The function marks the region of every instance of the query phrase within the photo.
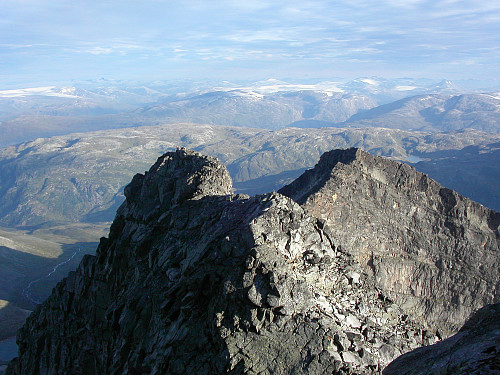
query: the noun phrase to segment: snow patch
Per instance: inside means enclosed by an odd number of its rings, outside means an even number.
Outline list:
[[[13,247],[15,244],[13,240],[0,236],[0,246],[11,247]]]
[[[372,79],[367,78],[363,78],[361,79],[360,80],[360,81],[366,83],[370,85],[373,85],[378,86],[379,84],[380,83]]]
[[[75,88],[71,87],[60,88],[60,89],[54,86],[46,86],[48,87],[43,87],[29,88],[9,90],[4,90],[0,91],[0,97],[12,98],[13,97],[23,97],[37,95],[47,96],[66,97],[75,97]]]
[[[262,100],[264,97],[265,96],[261,93],[260,93],[253,91],[236,90],[234,91],[230,91],[230,93],[236,95],[234,96],[246,97],[251,99]]]
[[[394,89],[398,91],[410,91],[415,89],[418,87],[412,86],[396,86]]]
[[[272,79],[265,81],[257,82],[249,86],[239,87],[217,87],[210,90],[211,91],[232,91],[239,90],[239,91],[262,95],[275,93],[283,91],[313,91],[322,92],[331,97],[335,93],[340,93],[345,91],[338,87],[338,82],[322,82],[315,84],[292,84]]]
[[[500,100],[500,93],[497,93],[493,94],[483,94],[489,96],[495,99]]]

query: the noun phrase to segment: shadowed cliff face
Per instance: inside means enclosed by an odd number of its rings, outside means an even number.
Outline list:
[[[433,345],[417,349],[400,357],[394,361],[383,371],[383,375],[416,375],[425,374],[429,375],[448,374],[467,375],[478,374],[500,374],[500,303],[484,306],[470,318],[458,333],[447,339]]]
[[[288,197],[275,193],[251,197],[231,194],[232,184],[226,169],[215,159],[182,149],[162,156],[146,175],[137,175],[125,190],[126,200],[118,210],[108,238],[102,238],[96,256],[86,256],[78,268],[57,286],[48,300],[38,307],[18,334],[20,356],[9,367],[8,374],[134,374],[147,373],[170,374],[325,374],[380,373],[389,362],[403,353],[435,342],[439,339],[408,311],[417,312],[399,304],[380,288],[380,274],[371,270],[386,263],[366,262],[355,252],[347,253],[353,234],[341,236],[329,220],[319,219]],[[337,159],[347,166],[356,164],[360,154],[352,150],[338,153]],[[313,195],[322,191],[311,182],[308,186]],[[409,193],[403,190],[400,205]],[[453,199],[445,194],[447,203]],[[352,204],[353,196],[345,204]]]
[[[314,216],[325,220],[331,228],[335,240],[363,266],[364,270],[374,276],[378,287],[412,316],[446,336],[460,327],[471,312],[487,304],[500,300],[500,280],[497,273],[500,268],[499,235],[500,214],[488,209],[445,188],[410,166],[373,156],[358,149],[332,151],[324,154],[317,165],[279,192],[292,198]]]

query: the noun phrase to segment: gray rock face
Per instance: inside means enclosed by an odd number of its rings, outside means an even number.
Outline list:
[[[215,159],[182,149],[163,155],[145,175],[137,175],[125,189],[126,200],[118,210],[108,238],[102,238],[96,256],[85,256],[78,269],[57,285],[50,297],[34,311],[18,334],[19,357],[10,364],[7,374],[365,374],[380,374],[387,364],[406,352],[439,341],[435,331],[450,332],[464,314],[482,302],[498,299],[498,214],[462,198],[405,165],[377,158],[355,149],[325,153],[315,169],[307,172],[295,183],[282,190],[304,206],[277,192],[253,197],[232,194],[232,183],[226,168]]]
[[[226,168],[213,157],[203,157],[192,151],[184,149],[179,149],[174,153],[166,154],[155,163],[146,175],[136,174],[131,183],[123,190],[129,204],[121,207],[117,215],[131,218],[143,222],[151,222],[174,207],[180,205],[188,199],[195,200],[211,195],[227,195],[232,194],[232,181]]]
[[[326,221],[336,242],[360,263],[364,271],[374,276],[376,285],[388,297],[404,309],[408,315],[418,320],[443,337],[457,331],[472,312],[487,304],[500,301],[500,280],[497,273],[500,268],[499,233],[500,213],[488,209],[445,188],[410,166],[371,155],[358,149],[332,151],[324,154],[314,169],[306,171],[303,175],[279,192],[292,198],[314,216]]]
[[[443,341],[427,347],[417,349],[402,356],[395,360],[383,371],[383,375],[415,375],[424,374],[428,375],[441,374],[469,375],[476,374],[500,374],[500,304],[487,305],[472,316],[457,334]]]
[[[231,194],[231,182],[224,167],[214,159],[184,150],[166,154],[144,175],[136,175],[125,191],[127,199],[119,209],[108,238],[102,239],[95,257],[86,255],[78,269],[57,285],[49,299],[38,307],[18,334],[20,356],[9,367],[8,374],[218,374],[328,374],[379,373],[391,361],[403,353],[418,347],[436,342],[438,338],[409,316],[375,287],[377,281],[339,246],[331,228],[325,222],[314,217],[288,197],[274,193],[252,197]]]

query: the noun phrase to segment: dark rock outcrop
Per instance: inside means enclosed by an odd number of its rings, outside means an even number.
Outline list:
[[[458,333],[447,339],[430,346],[419,348],[400,357],[394,361],[383,371],[383,375],[425,375],[452,374],[461,375],[500,374],[500,304],[486,305],[472,316],[461,329]]]
[[[438,341],[438,337],[421,322],[419,314],[416,319],[383,290],[379,273],[363,269],[364,259],[350,249],[349,235],[340,236],[338,228],[315,216],[288,197],[275,193],[251,197],[232,194],[231,181],[225,167],[215,159],[182,149],[163,155],[146,175],[137,175],[125,190],[126,200],[118,211],[108,238],[102,238],[96,256],[86,256],[78,268],[57,286],[50,297],[34,311],[18,334],[19,356],[9,367],[8,374],[218,374],[337,374],[380,373],[387,364],[405,352]],[[352,151],[339,152],[339,159],[352,158]],[[480,291],[488,298],[491,291]],[[353,197],[344,203],[353,204]]]
[[[410,166],[371,155],[359,149],[333,150],[324,154],[314,169],[309,170],[289,185],[283,188],[279,192],[292,198],[314,216],[326,221],[336,241],[362,265],[364,270],[375,277],[377,287],[406,311],[408,315],[419,320],[435,332],[444,337],[458,330],[472,312],[483,306],[500,300],[500,239],[499,235],[500,213],[488,209],[442,186]]]

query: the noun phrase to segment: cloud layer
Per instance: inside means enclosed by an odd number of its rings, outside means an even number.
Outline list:
[[[105,77],[120,79],[191,78],[236,79],[256,79],[268,77],[316,78],[370,76],[419,76],[457,78],[497,78],[500,71],[500,3],[457,0],[362,0],[326,1],[310,0],[281,2],[260,0],[245,4],[238,0],[206,1],[196,0],[172,1],[150,0],[95,1],[37,0],[2,0],[0,6],[0,63],[1,85],[17,81],[43,81]]]

